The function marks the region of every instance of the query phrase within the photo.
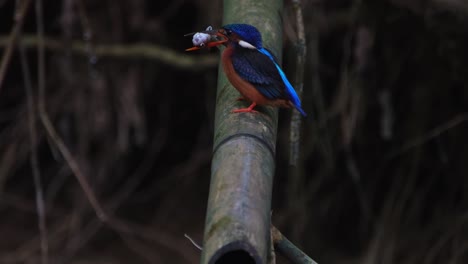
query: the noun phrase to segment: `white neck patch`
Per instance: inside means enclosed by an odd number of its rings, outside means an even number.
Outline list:
[[[251,49],[256,49],[256,47],[249,43],[245,41],[241,40],[240,39],[238,43],[241,47]]]

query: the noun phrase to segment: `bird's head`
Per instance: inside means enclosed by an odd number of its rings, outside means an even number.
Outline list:
[[[258,49],[262,48],[262,38],[260,33],[257,28],[251,25],[247,24],[230,24],[222,27],[219,32],[228,38],[232,42],[237,44],[242,47],[247,48],[251,48],[253,47]]]
[[[247,24],[228,24],[217,30],[209,30],[199,33],[214,36],[218,39],[215,41],[211,41],[210,38],[206,38],[206,42],[201,45],[197,45],[191,48],[187,49],[187,51],[196,50],[206,46],[207,47],[212,47],[217,46],[222,44],[227,45],[232,44],[237,45],[243,48],[256,49],[262,49],[262,38],[260,33],[257,28],[251,25]]]

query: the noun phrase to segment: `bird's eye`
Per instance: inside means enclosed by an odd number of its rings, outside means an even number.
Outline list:
[[[232,30],[226,30],[226,34],[229,35],[233,34],[232,33]]]

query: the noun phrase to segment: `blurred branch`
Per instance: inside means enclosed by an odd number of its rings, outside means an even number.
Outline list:
[[[295,224],[292,228],[293,237],[304,232],[307,221],[307,215],[300,213],[306,205],[305,192],[304,188],[305,184],[304,159],[300,157],[301,153],[305,153],[307,150],[309,155],[312,148],[308,148],[301,145],[301,135],[302,117],[298,112],[293,110],[291,115],[289,141],[289,160],[287,193],[288,207],[291,213],[296,216],[301,215],[301,217],[295,218]],[[306,43],[306,37],[305,32],[302,6],[301,1],[293,0],[292,7],[296,30],[295,35],[295,67],[294,86],[301,100],[305,106],[303,93],[307,52],[309,43]],[[315,30],[317,23],[311,23],[307,25],[308,33]],[[313,17],[316,11],[311,10],[309,14]],[[315,114],[312,118],[314,123],[317,121]],[[315,73],[310,73],[307,76],[308,78]],[[310,112],[308,119],[313,115]]]
[[[48,232],[46,222],[46,215],[44,201],[44,197],[42,189],[42,183],[39,171],[39,164],[36,149],[37,145],[36,130],[36,123],[35,112],[32,93],[32,86],[29,71],[29,67],[27,63],[24,45],[20,41],[20,49],[22,66],[25,80],[24,80],[26,88],[28,107],[31,144],[31,162],[33,173],[34,184],[36,192],[36,200],[41,246],[41,264],[48,264],[49,255]],[[39,68],[38,85],[39,89],[43,89],[45,85],[45,61],[43,45],[38,45],[38,70]],[[42,5],[42,0],[36,0],[35,5],[36,14],[37,34],[42,36],[44,31]]]
[[[283,235],[275,226],[271,226],[271,231],[275,248],[283,255],[289,259],[293,264],[318,264],[308,256],[290,241],[285,237]]]
[[[326,28],[329,30],[336,28],[332,25],[320,27],[320,24],[328,24],[322,21],[350,21],[351,17],[348,12],[340,11],[340,15],[326,14],[320,2],[313,4],[309,12],[310,20],[307,24],[307,62],[310,69],[305,77],[309,78],[305,81],[310,83],[310,93],[305,97],[309,98],[308,102],[314,106],[313,118],[316,122],[313,122],[311,137],[308,145],[304,147],[304,156],[310,155],[311,151],[316,151],[318,155],[323,155],[325,162],[323,167],[326,171],[334,168],[335,156],[331,138],[333,133],[329,123],[326,99],[325,85],[322,84],[322,79],[323,63],[320,48],[320,36],[327,35],[320,32]],[[342,17],[348,17],[345,19],[333,18],[337,16]]]
[[[41,103],[42,100],[40,100],[39,105],[39,115],[42,122],[51,140],[57,148],[66,161],[68,165],[78,181],[81,187],[94,210],[97,216],[101,221],[106,222],[108,218],[98,201],[94,193],[85,176],[81,171],[80,167],[71,153],[57,132],[48,116],[47,111],[46,113],[44,102]]]
[[[303,17],[302,8],[301,4],[299,0],[293,0],[293,7],[295,11],[296,17],[297,34],[296,49],[296,69],[295,84],[296,92],[301,100],[303,91],[304,83],[305,60],[306,54],[306,42]],[[300,132],[302,120],[302,118],[300,114],[297,110],[293,110],[290,125],[290,148],[289,165],[297,166],[300,150],[300,140],[301,136]]]
[[[120,44],[99,44],[93,45],[93,52],[96,56],[127,59],[142,59],[159,61],[177,68],[196,70],[201,70],[210,67],[216,67],[218,64],[218,59],[216,55],[187,56],[183,53],[172,50],[162,46],[150,44],[141,43],[128,45]],[[85,42],[81,41],[73,41],[70,45],[66,45],[58,39],[50,37],[44,37],[44,48],[48,50],[55,51],[59,50],[64,51],[68,49],[74,53],[87,56],[89,55],[89,51]],[[33,35],[23,35],[21,41],[25,48],[33,48],[37,46],[39,41],[37,37]],[[0,36],[0,48],[5,47],[9,47],[11,41],[9,37],[4,36]],[[1,78],[0,83],[1,86]]]
[[[20,34],[24,20],[26,14],[32,0],[23,0],[18,10],[15,14],[15,24],[9,36],[3,38],[3,44],[6,48],[3,54],[0,66],[0,91],[6,74],[7,69],[13,53],[18,36]]]
[[[101,221],[106,222],[107,220],[107,216],[102,208],[95,195],[85,176],[81,171],[80,167],[67,147],[57,132],[47,113],[45,98],[45,47],[46,43],[44,35],[43,18],[41,3],[37,3],[36,10],[37,35],[36,42],[38,57],[38,111],[40,119],[50,138],[66,161],[68,165],[78,181],[87,198],[94,210],[97,216]]]
[[[438,126],[419,137],[409,140],[400,147],[388,155],[388,159],[391,159],[415,147],[421,146],[426,143],[430,140],[437,137],[441,134],[459,125],[464,122],[468,121],[468,113],[461,113],[445,123]]]
[[[440,11],[447,11],[456,14],[464,16],[468,16],[468,2],[465,0],[409,0],[411,1],[405,0],[390,0],[389,2],[398,7],[408,9],[418,14],[423,14],[429,9]]]
[[[41,254],[41,258],[42,264],[48,263],[48,234],[46,220],[46,213],[43,190],[38,158],[37,147],[37,141],[36,112],[36,108],[33,99],[33,94],[29,68],[24,47],[20,44],[20,48],[19,46],[22,73],[26,94],[28,113],[28,128],[30,152],[30,161],[36,197],[36,211],[38,218],[38,225],[40,234]]]

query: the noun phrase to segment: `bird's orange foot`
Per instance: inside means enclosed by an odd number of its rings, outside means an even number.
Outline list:
[[[258,113],[258,111],[252,109],[256,106],[256,104],[254,101],[248,108],[244,108],[238,109],[231,111],[234,113]]]
[[[258,111],[248,108],[240,108],[242,109],[238,109],[232,110],[232,113],[258,113]]]

